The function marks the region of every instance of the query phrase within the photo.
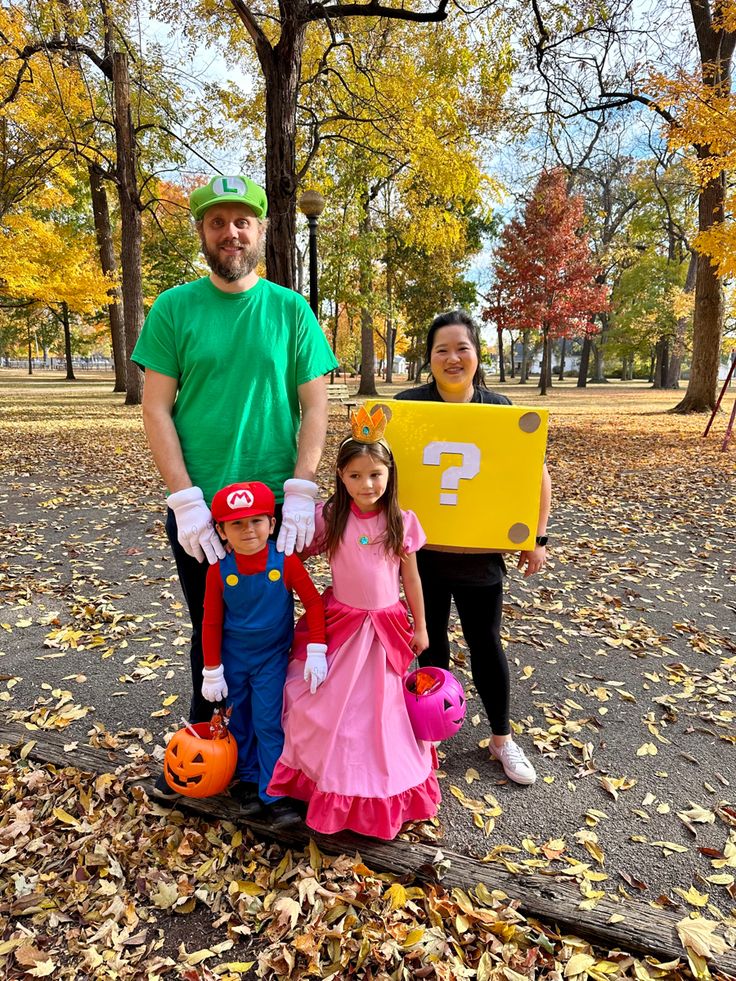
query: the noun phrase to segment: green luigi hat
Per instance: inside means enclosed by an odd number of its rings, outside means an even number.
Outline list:
[[[236,176],[215,176],[208,184],[193,191],[190,197],[190,208],[195,219],[199,220],[207,209],[215,204],[226,203],[237,203],[246,205],[251,208],[258,219],[262,219],[266,216],[268,207],[266,193],[262,187],[242,175]]]

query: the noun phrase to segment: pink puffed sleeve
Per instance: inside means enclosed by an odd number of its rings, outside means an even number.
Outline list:
[[[318,554],[322,551],[321,545],[321,541],[324,534],[325,526],[323,515],[324,502],[316,502],[315,511],[315,532],[312,543],[298,555],[302,560]]]
[[[404,528],[404,547],[408,555],[417,551],[426,543],[426,536],[421,526],[417,517],[413,511],[402,511],[402,515]]]

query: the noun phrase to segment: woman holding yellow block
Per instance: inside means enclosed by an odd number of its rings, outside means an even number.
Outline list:
[[[525,786],[535,782],[536,772],[523,751],[512,739],[509,719],[510,689],[509,668],[500,635],[503,603],[503,580],[506,570],[502,555],[496,552],[426,545],[416,554],[422,584],[430,646],[420,657],[420,664],[449,668],[450,654],[448,631],[451,602],[454,598],[465,641],[468,645],[473,682],[484,705],[491,729],[490,755],[502,764],[506,777]],[[441,314],[434,319],[427,334],[425,364],[431,371],[430,382],[399,393],[395,398],[402,400],[510,405],[510,399],[487,390],[480,362],[481,347],[478,327],[465,311],[457,310]],[[545,464],[543,476],[535,549],[520,552],[518,566],[527,577],[541,570],[546,562],[547,528],[551,496],[551,480]]]

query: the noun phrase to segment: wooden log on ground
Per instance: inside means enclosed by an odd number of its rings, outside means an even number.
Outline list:
[[[616,902],[606,896],[591,910],[580,911],[579,905],[583,898],[576,884],[560,876],[546,876],[539,873],[517,874],[442,847],[441,843],[432,845],[402,841],[385,842],[347,833],[331,836],[316,835],[306,827],[284,830],[274,834],[267,823],[241,819],[238,804],[224,796],[203,800],[181,797],[178,806],[204,818],[217,818],[247,824],[254,832],[277,840],[280,845],[302,849],[312,837],[323,852],[334,855],[358,853],[367,866],[399,876],[409,876],[425,882],[439,880],[446,889],[457,887],[467,891],[482,883],[490,890],[500,890],[518,903],[524,914],[585,938],[603,949],[645,953],[666,961],[686,956],[674,925],[688,914],[654,907],[637,897]],[[27,756],[39,762],[74,768],[97,775],[120,770],[131,762],[120,752],[79,745],[72,754],[64,751],[65,737],[60,733],[28,728],[20,724],[7,722],[2,725],[0,744],[18,748],[30,742],[34,743]],[[713,960],[711,965],[730,977],[736,978],[736,950],[730,949]],[[133,780],[150,793],[157,771],[150,780]],[[438,850],[442,852],[442,865],[439,874],[436,866]],[[619,921],[611,922],[612,917],[624,917]]]

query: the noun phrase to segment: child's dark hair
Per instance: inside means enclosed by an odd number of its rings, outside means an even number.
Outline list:
[[[341,445],[338,451],[336,463],[336,479],[335,490],[326,503],[323,512],[325,528],[322,546],[330,557],[340,546],[350,512],[351,498],[339,474],[348,466],[351,460],[358,456],[368,456],[375,461],[386,466],[389,472],[386,489],[377,505],[386,515],[387,523],[386,531],[383,537],[383,544],[387,554],[392,553],[401,559],[405,556],[403,540],[404,536],[403,521],[398,502],[396,465],[390,450],[386,445],[380,442],[367,444],[348,437]]]
[[[473,386],[487,388],[482,362],[480,330],[471,316],[465,310],[457,309],[444,312],[436,316],[430,325],[426,339],[424,362],[421,370],[430,370],[432,349],[436,332],[441,328],[447,326],[464,326],[477,355],[478,365],[473,380]]]

